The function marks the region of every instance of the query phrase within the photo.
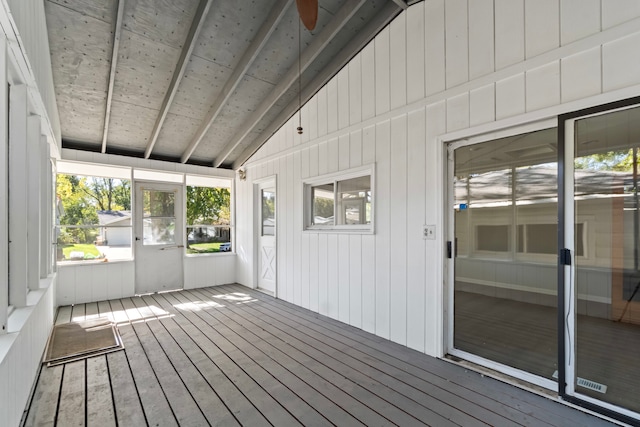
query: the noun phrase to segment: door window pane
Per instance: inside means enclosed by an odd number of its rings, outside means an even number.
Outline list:
[[[550,129],[458,148],[454,151],[455,235],[456,247],[454,293],[454,348],[459,350],[552,380],[557,365],[556,320],[557,255],[522,253],[529,247],[535,250],[548,251],[547,245],[556,245],[557,235],[550,236],[557,224],[557,146],[556,129]],[[545,234],[526,241],[527,235],[538,232]],[[544,224],[540,225],[541,219],[548,219]]]
[[[175,216],[175,192],[171,191],[153,190],[149,190],[143,189],[143,245],[164,245],[176,243],[175,234],[176,219]]]
[[[639,240],[638,195],[638,152],[640,145],[640,108],[636,107],[575,121],[575,159],[574,164],[575,220],[578,224],[582,218],[590,218],[589,228],[593,228],[593,249],[587,251],[586,256],[576,258],[575,282],[577,299],[576,336],[576,392],[638,412],[640,408],[640,369],[637,362],[640,348],[640,272],[638,260]],[[577,230],[575,246],[580,247],[580,239],[584,239],[585,230]]]
[[[262,213],[261,236],[275,236],[275,192],[266,190],[261,190],[262,209]]]

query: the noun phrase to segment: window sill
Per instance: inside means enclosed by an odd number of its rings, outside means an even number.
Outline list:
[[[307,234],[342,234],[365,235],[371,235],[375,234],[373,228],[362,228],[340,227],[323,227],[320,226],[316,227],[309,227],[302,231]]]
[[[110,264],[126,262],[130,262],[134,261],[133,257],[128,259],[122,259],[106,261],[103,259],[90,260],[78,261],[69,261],[57,262],[57,268],[63,268],[68,266],[91,265],[106,264]]]
[[[206,257],[212,256],[215,257],[234,256],[237,254],[233,251],[228,251],[230,252],[214,252],[210,253],[192,254],[185,254],[185,257],[189,258]]]

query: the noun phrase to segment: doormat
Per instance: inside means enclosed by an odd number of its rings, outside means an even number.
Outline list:
[[[105,317],[85,321],[60,324],[54,326],[47,348],[44,361],[49,367],[119,350],[124,348],[121,337],[115,324]]]

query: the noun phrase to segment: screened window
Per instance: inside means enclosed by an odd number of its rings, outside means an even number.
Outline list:
[[[306,218],[306,229],[333,229],[337,228],[371,230],[373,213],[372,204],[373,200],[371,167],[364,171],[348,173],[338,176],[311,182],[305,184]]]
[[[186,228],[187,238],[187,254],[206,254],[232,251],[231,202],[230,180],[216,178],[187,176],[187,207],[187,224]]]
[[[57,252],[56,257],[59,262],[70,261],[89,261],[93,260],[106,261],[132,258],[131,180],[119,178],[74,175],[59,173],[57,177],[55,207]]]

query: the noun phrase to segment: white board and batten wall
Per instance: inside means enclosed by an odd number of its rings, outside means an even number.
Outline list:
[[[407,8],[303,107],[300,118],[296,114],[245,164],[247,180],[237,182],[237,281],[254,287],[253,181],[274,175],[278,177],[278,208],[277,297],[432,355],[443,355],[445,220],[445,142],[511,128],[556,118],[557,114],[640,95],[640,56],[634,54],[640,42],[640,2],[633,0],[427,0]],[[303,231],[303,180],[368,164],[375,164],[375,233],[357,234]],[[424,224],[436,224],[436,240],[422,240],[422,230]],[[295,133],[300,119],[305,133]]]

